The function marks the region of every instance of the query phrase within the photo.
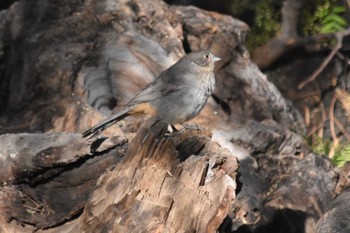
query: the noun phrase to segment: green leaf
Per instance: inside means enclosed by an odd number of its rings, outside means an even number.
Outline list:
[[[334,22],[341,26],[346,27],[348,24],[346,20],[342,17],[338,15],[334,15],[334,19],[333,17]]]
[[[335,6],[334,8],[333,6],[332,12],[336,14],[345,13],[346,11],[346,7],[342,6]]]
[[[325,34],[327,33],[331,33],[335,32],[334,29],[334,23],[330,23],[328,24],[327,24],[320,29],[320,33],[325,33]]]
[[[350,145],[348,145],[343,147],[338,150],[337,151],[332,159],[333,164],[340,167],[345,165],[348,162],[350,162]]]
[[[347,26],[347,21],[345,19],[338,15],[334,14],[331,14],[327,16],[322,20],[321,24],[327,24],[333,22],[345,27]]]
[[[334,26],[334,32],[338,32],[346,30],[344,29],[346,28],[340,25],[335,23]]]

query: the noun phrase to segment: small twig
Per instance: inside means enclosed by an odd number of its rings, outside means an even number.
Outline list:
[[[321,122],[318,123],[316,119],[316,117],[314,117],[314,125],[311,129],[307,135],[308,137],[312,135],[317,131],[318,131],[318,135],[322,140],[323,136],[323,128],[326,121],[328,120],[325,111],[326,113],[325,108],[323,103],[321,100],[320,94],[317,96],[313,96],[314,100],[319,103],[319,109],[321,109],[321,114],[322,118]],[[319,93],[319,89],[318,85],[315,85],[318,91]]]
[[[306,106],[304,106],[304,118],[305,124],[308,128],[310,125],[310,118],[311,120],[310,112],[310,108]]]
[[[334,121],[336,125],[342,133],[347,139],[350,143],[350,135],[342,124],[337,118],[338,117],[334,117]]]
[[[322,100],[320,98],[319,102],[320,100],[319,105],[321,110],[322,122],[326,122],[327,118],[327,116],[326,109]],[[324,129],[324,128],[322,127],[319,132],[319,135],[322,135],[321,139],[322,137],[323,139]]]
[[[317,96],[312,96],[319,105],[319,109],[321,110],[321,122],[322,122],[321,126],[324,126],[324,124],[327,120],[327,116],[326,112],[325,107],[321,99],[321,94]],[[317,132],[318,130],[317,134],[320,139],[323,139],[324,128],[323,127],[316,127]],[[320,94],[320,89],[318,84],[316,83],[315,82],[315,87]],[[315,116],[315,125],[317,126],[317,122],[316,120],[317,118]]]
[[[29,212],[30,210],[33,211],[40,213],[43,213],[43,210],[42,209],[31,206],[24,204],[22,204],[22,207],[27,208]]]
[[[329,154],[329,157],[332,158],[334,154],[335,148],[339,145],[339,141],[336,135],[334,124],[334,110],[335,106],[336,98],[334,95],[331,100],[329,110],[329,114],[330,130],[333,142],[333,144]]]
[[[293,95],[289,98],[292,99],[294,102],[295,100],[304,99],[310,97],[318,96],[321,95],[319,91],[313,91],[311,92],[310,90],[310,92],[298,94],[297,95]]]
[[[333,48],[331,52],[322,63],[319,67],[319,68],[315,70],[313,74],[308,78],[302,82],[298,85],[298,89],[302,89],[305,85],[315,80],[317,77],[324,69],[332,59],[334,56],[338,51],[341,47],[341,42],[340,44],[338,40],[337,43],[335,47]]]
[[[302,82],[298,85],[298,89],[302,89],[305,85],[315,80],[320,73],[322,72],[332,59],[342,46],[342,42],[344,37],[350,34],[350,28],[348,28],[348,29],[341,32],[338,32],[334,34],[334,36],[337,41],[337,43],[330,53],[321,64],[318,69],[316,69],[312,75],[308,78]]]
[[[317,130],[324,126],[325,122],[319,122],[321,123],[317,125],[312,128],[309,132],[308,134],[307,132],[307,137],[309,137],[314,134]]]
[[[38,208],[42,208],[42,205],[37,202],[31,197],[25,194],[26,193],[21,193],[22,197],[26,197],[27,198]]]

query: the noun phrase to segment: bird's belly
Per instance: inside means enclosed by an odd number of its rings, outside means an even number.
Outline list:
[[[162,107],[159,110],[159,115],[161,119],[170,124],[183,123],[195,117],[202,109],[206,103],[208,98],[208,94],[203,90],[199,90],[193,91],[192,92],[188,92],[184,95],[180,95],[174,96],[173,101],[167,101],[163,98],[163,102],[160,106]]]

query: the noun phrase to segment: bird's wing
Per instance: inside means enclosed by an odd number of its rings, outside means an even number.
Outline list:
[[[142,103],[149,102],[153,102],[160,98],[167,96],[173,92],[175,92],[180,89],[181,85],[176,84],[178,83],[173,83],[172,80],[176,80],[172,77],[171,76],[171,72],[164,72],[159,76],[154,81],[150,83],[138,92],[133,99],[131,99],[129,103],[125,106],[131,106]]]

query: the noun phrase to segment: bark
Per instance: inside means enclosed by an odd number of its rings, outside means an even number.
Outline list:
[[[4,155],[4,161],[10,161],[16,164],[26,164],[22,166],[12,166],[22,171],[13,173],[12,180],[2,189],[0,201],[4,216],[8,221],[13,220],[23,224],[28,224],[40,229],[52,228],[49,232],[99,232],[105,230],[113,232],[138,232],[151,231],[186,232],[190,231],[205,232],[215,232],[230,210],[234,196],[236,171],[238,166],[236,158],[216,144],[209,141],[209,133],[193,130],[185,130],[164,138],[164,125],[151,123],[141,129],[125,153],[125,140],[114,140],[113,144],[96,147],[91,141],[87,142],[78,134],[61,134],[57,135],[35,134],[2,135],[1,141]],[[103,148],[98,157],[91,157],[90,148],[96,152]],[[31,227],[22,228],[18,226],[17,230],[30,233]],[[79,218],[61,226],[56,226],[74,218],[77,214]],[[10,231],[8,224],[3,224],[2,231]],[[22,141],[11,146],[7,141]],[[112,163],[116,166],[110,171]],[[9,151],[17,151],[10,155]],[[44,144],[47,148],[42,148]]]
[[[261,68],[266,68],[272,64],[289,51],[293,48],[301,45],[297,31],[298,19],[301,7],[305,4],[305,0],[295,0],[297,1],[289,0],[285,0],[281,9],[282,20],[281,21],[281,27],[280,31],[277,36],[265,44],[254,49],[252,57],[255,63]]]
[[[0,15],[1,78],[0,82],[1,96],[0,132],[5,134],[0,137],[0,167],[5,171],[1,175],[0,206],[4,214],[0,215],[0,231],[7,232],[133,232],[217,232],[231,232],[235,229],[264,229],[276,225],[275,216],[281,217],[286,227],[292,221],[299,230],[307,225],[312,229],[335,193],[337,174],[327,159],[315,156],[300,135],[306,131],[301,115],[266,78],[251,61],[243,42],[248,29],[246,24],[230,17],[192,7],[169,6],[161,1],[66,1],[19,1]],[[138,91],[187,52],[199,49],[209,49],[223,60],[217,67],[217,87],[215,93],[201,113],[189,123],[198,125],[207,129],[187,129],[169,134],[165,132],[166,127],[153,119],[129,118],[116,124],[105,132],[101,138],[85,141],[79,134],[115,111]],[[237,158],[240,162],[239,177],[236,181]],[[310,192],[305,198],[306,186]]]
[[[59,134],[9,134],[1,135],[0,142],[2,157],[1,168],[3,172],[1,178],[1,183],[5,184],[1,190],[0,202],[3,216],[9,221],[13,219],[20,223],[24,223],[32,225],[37,228],[47,228],[61,223],[81,212],[89,197],[91,192],[95,189],[96,180],[103,174],[105,170],[118,162],[126,149],[126,140],[116,137],[113,144],[106,141],[100,145],[98,151],[102,150],[102,155],[94,158],[90,152],[90,148],[95,146],[90,142],[88,142],[78,134],[68,133],[61,133]],[[7,224],[2,224],[2,231],[7,232]],[[23,229],[23,232],[28,231]]]

